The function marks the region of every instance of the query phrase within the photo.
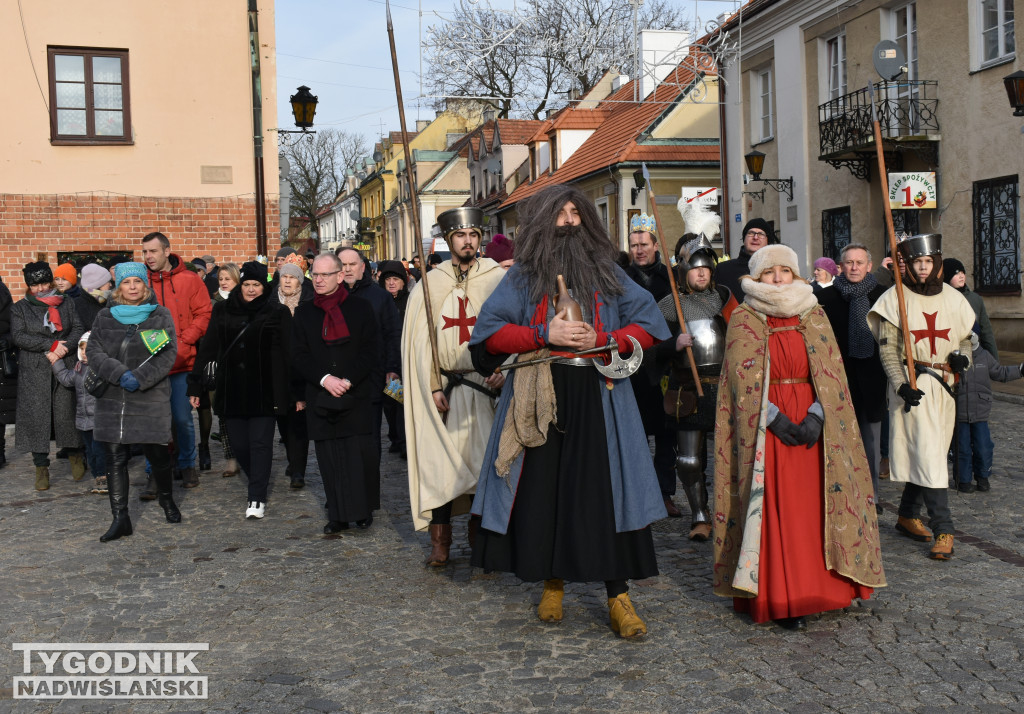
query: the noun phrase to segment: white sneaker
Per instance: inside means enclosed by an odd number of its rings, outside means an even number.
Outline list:
[[[265,511],[265,503],[253,501],[254,502],[248,502],[248,506],[245,515],[246,519],[260,519],[264,517]]]

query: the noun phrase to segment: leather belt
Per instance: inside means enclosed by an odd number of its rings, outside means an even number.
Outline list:
[[[593,358],[587,357],[574,357],[572,352],[552,351],[550,356],[557,356],[562,358],[553,362],[553,364],[562,364],[572,366],[590,367],[593,366]]]
[[[806,378],[792,378],[770,379],[770,385],[800,384],[806,384],[810,383],[810,379],[805,377]]]
[[[949,363],[933,363],[923,362],[915,360],[915,364],[919,364],[925,367],[929,367],[934,369],[938,369],[945,372],[952,372],[952,370],[948,364]]]
[[[720,376],[712,376],[700,375],[699,378],[700,383],[705,384],[719,384],[720,380]]]

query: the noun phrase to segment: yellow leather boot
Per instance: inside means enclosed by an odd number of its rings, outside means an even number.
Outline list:
[[[647,633],[646,625],[638,616],[630,600],[628,593],[624,593],[608,600],[611,625],[612,630],[624,638],[630,638],[640,636]]]
[[[544,590],[539,604],[537,610],[537,614],[540,620],[547,622],[558,622],[562,620],[563,614],[562,604],[564,593],[564,581],[561,579],[549,579],[544,582]]]

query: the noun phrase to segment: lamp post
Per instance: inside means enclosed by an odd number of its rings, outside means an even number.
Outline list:
[[[790,202],[793,200],[793,193],[794,181],[793,176],[787,179],[777,178],[764,178],[760,176],[763,170],[766,155],[759,151],[753,150],[744,156],[745,162],[751,176],[744,175],[744,184],[754,181],[761,181],[780,193],[786,193]],[[755,196],[759,194],[763,202],[764,190],[760,192],[744,192]]]
[[[630,189],[631,195],[631,201],[632,205],[635,205],[639,193],[645,188],[646,182],[641,169],[637,169],[632,176],[635,187]]]
[[[1014,111],[1014,116],[1024,116],[1024,71],[1019,70],[1007,76],[1002,80],[1008,95],[1009,102]]]
[[[302,85],[297,88],[297,92],[289,98],[295,123],[299,130],[276,129],[279,135],[285,135],[280,138],[281,145],[288,145],[287,135],[295,134],[300,135],[300,139],[304,137],[310,137],[317,132],[309,130],[312,126],[318,102],[318,97],[312,95],[308,86]]]

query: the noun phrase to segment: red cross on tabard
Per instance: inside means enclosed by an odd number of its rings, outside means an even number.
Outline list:
[[[915,344],[924,339],[929,339],[931,352],[932,357],[936,355],[936,338],[940,338],[949,341],[950,328],[940,330],[936,328],[936,324],[937,312],[933,313],[922,313],[925,319],[928,329],[924,330],[910,330],[915,339]]]
[[[467,317],[466,311],[466,307],[468,303],[468,298],[458,297],[459,310],[459,314],[458,318],[453,318],[446,316],[442,316],[444,322],[442,330],[457,326],[459,329],[459,335],[458,340],[460,345],[466,343],[470,340],[470,327],[474,326],[477,320],[477,316]]]

